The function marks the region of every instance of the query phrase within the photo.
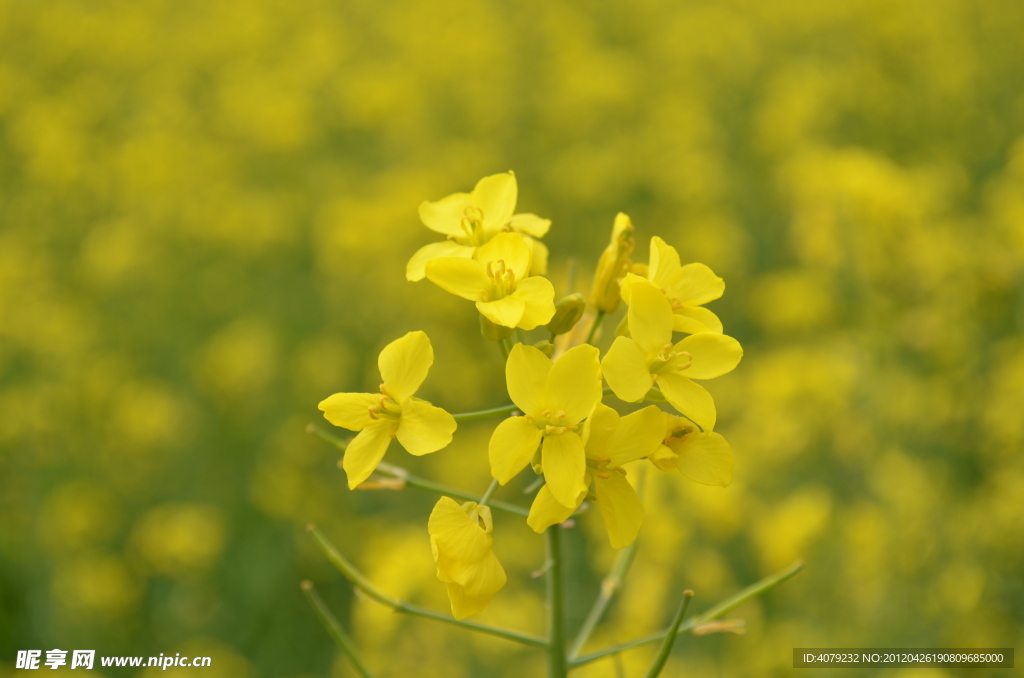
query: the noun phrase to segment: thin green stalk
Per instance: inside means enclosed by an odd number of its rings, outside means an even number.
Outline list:
[[[595,335],[605,315],[605,311],[598,310],[593,324],[590,330],[585,343],[592,344]]]
[[[679,634],[678,632],[690,602],[694,594],[690,589],[683,592],[683,598],[673,621],[666,633],[664,641],[654,662],[646,675],[646,678],[657,678],[663,670],[671,653],[674,644]]]
[[[611,570],[602,582],[600,593],[578,633],[570,651],[570,657],[573,661],[578,657],[587,641],[607,610],[613,598],[621,587],[626,574],[635,558],[638,543],[635,539],[632,543],[619,552]]]
[[[477,501],[477,495],[413,475],[403,468],[384,462],[380,462],[375,471],[401,481],[408,486],[468,501]],[[346,451],[347,443],[328,432],[313,424],[308,424],[307,430],[342,451]],[[493,508],[522,516],[528,516],[530,512],[527,508],[501,501],[495,500],[488,503]]]
[[[600,593],[578,633],[570,651],[570,660],[576,660],[590,636],[603,617],[613,598],[621,587],[626,575],[634,560],[638,546],[638,540],[634,540],[631,544],[620,551],[611,570],[602,582]],[[646,467],[641,467],[637,484],[637,490],[639,497],[643,500],[646,483]]]
[[[464,413],[457,413],[452,415],[455,420],[460,423],[481,420],[497,416],[507,415],[519,409],[515,404],[506,404],[498,407],[482,410]]]
[[[724,615],[751,599],[766,592],[791,578],[803,568],[803,562],[797,563],[746,588],[700,615],[693,617],[682,624],[677,631],[677,635],[690,632],[701,625]],[[657,642],[667,635],[668,629],[645,637],[586,655],[572,662],[573,669],[614,654],[637,647]]]
[[[427,618],[483,633],[499,637],[526,645],[545,648],[548,644],[545,639],[513,631],[455,619],[449,616],[392,598],[381,592],[338,551],[315,526],[310,525],[306,528],[312,533],[319,547],[329,561],[354,585],[369,598],[398,612]]]
[[[496,342],[502,354],[504,360],[507,361],[509,356],[510,349],[505,338],[500,338]]]
[[[328,632],[334,639],[353,665],[359,675],[365,678],[375,678],[373,674],[366,666],[357,652],[351,638],[346,634],[325,604],[316,592],[312,582],[305,580],[300,586],[306,598],[314,609]]]
[[[547,574],[548,637],[547,646],[549,678],[566,678],[569,669],[565,647],[565,621],[561,541],[561,526],[555,525],[548,528],[546,532],[547,555],[549,566]]]
[[[493,494],[496,490],[498,486],[498,481],[493,478],[485,493],[478,503],[479,506],[486,506],[490,500]]]

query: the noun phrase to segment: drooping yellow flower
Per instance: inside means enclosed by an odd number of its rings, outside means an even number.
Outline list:
[[[489,444],[489,456],[492,476],[504,485],[533,460],[537,448],[542,442],[541,461],[546,484],[555,500],[567,507],[578,505],[586,491],[585,477],[586,465],[583,443],[579,432],[580,424],[590,413],[601,397],[599,350],[589,345],[581,345],[569,350],[554,363],[537,348],[517,343],[513,348],[506,364],[507,389],[512,400],[525,415],[506,418],[494,431]]]
[[[621,303],[620,282],[632,265],[629,256],[635,245],[631,220],[626,214],[618,213],[615,219],[610,243],[602,253],[596,269],[591,291],[591,302],[600,312],[613,313]]]
[[[523,235],[532,253],[531,274],[540,275],[546,272],[548,250],[539,240],[549,231],[551,221],[532,214],[513,214],[517,200],[517,184],[514,173],[510,172],[485,177],[478,182],[471,193],[455,193],[435,202],[423,202],[419,209],[421,220],[430,229],[446,235],[446,241],[428,244],[416,252],[407,264],[407,280],[414,281],[424,279],[426,263],[438,257],[473,257],[476,250],[501,232],[515,232]]]
[[[426,377],[433,360],[432,345],[423,331],[414,331],[388,344],[379,355],[378,364],[383,382],[380,387],[380,394],[352,393],[337,393],[320,402],[318,406],[328,421],[337,426],[359,432],[346,449],[343,462],[350,488],[355,488],[369,476],[383,457],[392,438],[396,438],[409,453],[419,456],[434,452],[448,445],[457,426],[453,417],[444,410],[413,396]]]
[[[700,484],[727,486],[733,481],[734,459],[731,447],[724,437],[714,432],[700,432],[693,423],[667,413],[662,413],[664,418],[664,441],[650,459],[657,468],[666,472],[677,470],[689,479]]]
[[[593,494],[605,524],[612,547],[618,549],[630,544],[637,537],[644,515],[643,505],[632,486],[625,477],[626,473],[622,466],[629,462],[654,455],[661,445],[664,435],[664,413],[653,405],[622,417],[612,408],[599,403],[584,425],[583,433],[586,461],[586,484],[593,487]],[[556,501],[546,485],[541,487],[533,503],[527,522],[539,534],[552,525],[563,522],[569,518],[578,506],[567,507]]]
[[[479,248],[473,258],[440,257],[426,263],[426,277],[447,291],[475,302],[480,313],[494,324],[510,328],[519,327],[528,331],[548,322],[555,313],[553,285],[546,278],[539,276],[529,276],[531,252],[523,237],[515,233],[501,233]]]
[[[616,396],[627,402],[640,402],[653,385],[658,385],[668,402],[706,431],[712,430],[716,420],[716,410],[711,395],[692,379],[709,379],[731,372],[742,358],[742,347],[733,337],[704,331],[690,336],[672,345],[673,313],[669,302],[661,291],[647,280],[636,277],[623,282],[630,285],[630,303],[627,316],[631,337],[618,336],[602,362],[602,374]]]
[[[453,616],[461,620],[484,609],[493,597],[506,584],[506,575],[492,548],[493,523],[490,508],[470,501],[460,505],[450,498],[442,497],[436,504],[429,518],[428,525],[432,552],[437,568],[437,578],[446,585]]]
[[[673,314],[673,329],[678,332],[695,333],[708,331],[718,333],[723,331],[722,323],[714,313],[702,305],[721,297],[725,288],[724,281],[707,266],[701,263],[681,264],[678,252],[656,236],[651,238],[649,263],[645,277],[663,292],[670,303]],[[628,274],[622,285],[622,296],[628,304],[633,274]]]

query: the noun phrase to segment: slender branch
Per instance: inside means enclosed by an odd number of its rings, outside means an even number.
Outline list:
[[[679,634],[678,632],[690,602],[694,594],[690,589],[683,592],[683,598],[673,621],[666,633],[664,641],[654,662],[646,675],[646,678],[657,678],[663,670],[671,653],[674,644]]]
[[[704,613],[690,618],[679,627],[677,634],[687,633],[699,626],[722,616],[751,599],[766,592],[793,577],[803,568],[803,562],[797,562],[786,569],[768,577],[742,590],[733,596],[721,602]],[[657,642],[665,637],[669,631],[665,630],[645,637],[586,655],[574,661],[571,665],[575,668],[626,650]]]
[[[611,570],[602,582],[600,592],[577,635],[570,653],[571,660],[576,660],[590,636],[603,617],[613,598],[621,587],[626,575],[634,560],[638,546],[637,539],[620,551]],[[646,486],[646,467],[641,467],[637,484],[637,492],[642,501]]]
[[[351,662],[360,676],[364,678],[375,678],[373,674],[365,665],[355,648],[353,641],[342,629],[340,625],[317,593],[311,581],[305,579],[300,586],[306,598],[314,609],[328,632],[333,638]]]
[[[485,506],[487,505],[498,486],[498,481],[493,478],[485,493],[478,503],[479,506]]]
[[[375,470],[376,472],[401,481],[406,485],[420,489],[468,501],[477,501],[477,495],[410,474],[406,469],[384,462],[380,462]],[[308,424],[307,430],[342,451],[346,449],[347,443],[328,432],[313,424]],[[493,500],[488,503],[492,508],[523,516],[528,516],[530,512],[527,508],[501,501]]]
[[[588,639],[606,612],[613,598],[621,587],[626,574],[635,558],[638,544],[638,540],[634,540],[632,543],[619,552],[611,570],[602,582],[600,592],[577,635],[570,651],[570,657],[574,660],[578,657]]]
[[[561,538],[561,526],[553,525],[545,531],[549,567],[547,573],[548,639],[547,643],[548,665],[548,678],[566,678],[569,668],[565,647],[565,622]]]
[[[514,404],[506,404],[498,407],[482,410],[464,413],[457,413],[452,415],[455,420],[460,423],[465,422],[474,421],[510,414],[518,410],[518,407]]]
[[[381,592],[338,551],[314,525],[308,525],[307,529],[311,532],[321,550],[330,562],[354,585],[369,598],[398,612],[427,618],[483,633],[499,637],[526,645],[538,647],[547,647],[546,639],[513,631],[455,619],[449,616],[392,598]]]
[[[605,315],[605,312],[601,310],[598,310],[593,324],[591,327],[587,337],[585,343],[591,344],[602,321]]]

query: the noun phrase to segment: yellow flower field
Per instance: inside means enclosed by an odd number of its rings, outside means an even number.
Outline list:
[[[356,675],[305,601],[298,583],[309,579],[380,676],[542,676],[542,651],[402,614],[352,592],[304,527],[313,522],[386,596],[478,621],[540,635],[544,631],[543,532],[590,491],[598,500],[564,532],[569,632],[579,629],[621,546],[638,533],[635,561],[586,652],[665,629],[685,587],[696,612],[799,560],[800,575],[677,642],[663,676],[791,676],[793,647],[1024,647],[1024,5],[1015,0],[572,2],[297,0],[169,2],[0,0],[0,677],[14,675],[19,650],[94,649],[101,655],[210,655],[208,669],[96,668],[92,675],[313,678]],[[637,402],[656,381],[673,407],[697,419],[642,414],[666,433],[662,444],[640,439],[633,410],[594,410],[593,394],[557,393],[537,376],[563,362],[587,390],[599,365],[617,404]],[[553,367],[539,348],[513,347],[514,379],[492,339],[580,318],[576,291],[606,314],[592,350],[581,346],[586,320],[555,339]],[[659,648],[650,644],[576,669],[579,678],[643,675]],[[452,501],[370,473],[386,449],[385,463],[475,494]],[[460,422],[453,437],[450,416],[513,401],[528,417]],[[536,501],[522,492],[536,449],[551,452]],[[306,430],[310,423],[361,443],[343,455]],[[494,472],[497,500],[523,508],[514,520],[478,501]],[[649,456],[640,527],[634,473],[615,470]],[[878,676],[953,678],[957,669],[881,670]],[[543,396],[570,404],[529,410]]]

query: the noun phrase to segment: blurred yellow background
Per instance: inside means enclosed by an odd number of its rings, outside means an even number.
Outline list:
[[[0,675],[10,675],[17,649],[95,649],[105,655],[209,654],[208,678],[351,675],[297,589],[310,576],[383,675],[520,676],[542,670],[540,653],[357,602],[300,528],[312,519],[388,593],[445,609],[425,534],[430,495],[348,492],[334,451],[304,432],[326,394],[377,388],[376,353],[410,329],[426,330],[438,356],[422,395],[453,412],[506,403],[499,353],[480,339],[473,307],[427,283],[405,282],[404,262],[433,237],[418,221],[417,204],[469,189],[483,175],[514,169],[520,182],[519,209],[550,217],[551,275],[561,295],[574,258],[583,284],[620,210],[637,224],[639,260],[655,234],[726,279],[726,297],[710,305],[747,352],[737,371],[709,385],[737,457],[736,482],[724,491],[658,475],[633,575],[596,642],[622,641],[664,626],[681,588],[696,589],[695,611],[799,558],[808,563],[798,578],[739,610],[748,634],[681,639],[667,675],[789,676],[793,646],[1024,647],[1024,5],[1017,0],[570,2],[299,0],[96,2],[0,0]],[[511,577],[480,621],[542,630],[541,540],[519,520],[496,514],[495,549]],[[388,459],[474,491],[485,488],[488,423],[461,427],[453,447],[415,462],[394,447]],[[570,535],[574,624],[579,622],[613,556],[592,513]],[[626,675],[640,675],[655,649],[625,655]],[[581,669],[580,676],[617,676],[613,661]]]

